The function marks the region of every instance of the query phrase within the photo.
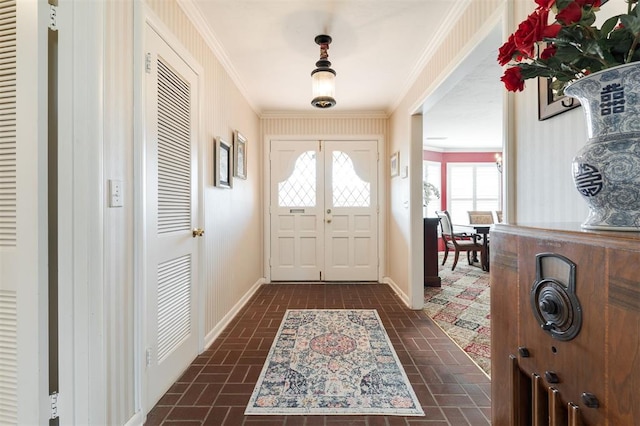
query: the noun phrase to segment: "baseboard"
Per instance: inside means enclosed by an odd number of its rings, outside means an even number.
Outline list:
[[[384,277],[382,282],[390,286],[391,288],[405,304],[405,305],[411,309],[411,307],[408,295],[400,289],[396,283],[389,277]]]
[[[145,421],[145,416],[142,415],[142,411],[139,411],[125,423],[124,426],[143,426]]]
[[[211,345],[224,329],[240,311],[248,301],[255,293],[261,285],[265,283],[265,279],[261,277],[218,323],[205,337],[204,342],[204,348],[207,348]]]

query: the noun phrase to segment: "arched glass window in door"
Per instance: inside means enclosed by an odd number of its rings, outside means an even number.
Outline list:
[[[339,151],[333,151],[332,176],[333,207],[369,207],[371,203],[371,194],[370,183],[362,180],[356,173],[352,159],[346,153]]]
[[[296,159],[292,174],[284,181],[278,183],[278,205],[281,207],[312,207],[316,206],[316,151],[308,151],[303,153]]]

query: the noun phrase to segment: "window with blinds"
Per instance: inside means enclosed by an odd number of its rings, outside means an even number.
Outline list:
[[[500,210],[500,175],[494,163],[449,163],[447,170],[447,206],[454,224],[465,224],[469,221],[467,212],[473,210],[481,210],[485,211]]]

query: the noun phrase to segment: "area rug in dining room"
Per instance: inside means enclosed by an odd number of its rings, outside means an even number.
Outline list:
[[[489,273],[474,265],[468,265],[464,258],[457,264],[455,271],[451,271],[451,255],[445,265],[440,267],[439,275],[441,279],[441,287],[425,287],[424,296],[424,310],[429,317],[488,375],[491,373],[490,346],[490,296]],[[438,256],[442,264],[442,252]]]
[[[278,331],[245,412],[246,415],[371,415],[425,416],[421,406],[385,330],[376,310],[287,310]]]

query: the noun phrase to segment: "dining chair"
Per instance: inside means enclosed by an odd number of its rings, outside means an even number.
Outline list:
[[[494,212],[493,210],[494,219],[494,223],[502,223],[503,221],[503,215],[502,211],[495,210]]]
[[[472,225],[492,225],[494,222],[494,216],[492,211],[468,211],[469,223]],[[484,238],[488,238],[488,235],[485,235]]]
[[[486,225],[493,224],[494,220],[492,211],[468,211],[469,223],[472,224],[479,224]]]
[[[487,253],[483,244],[479,240],[479,234],[460,234],[454,233],[449,212],[446,210],[441,211],[436,211],[436,214],[440,220],[441,232],[442,237],[445,244],[445,253],[442,265],[446,262],[450,250],[454,250],[454,261],[451,269],[454,270],[457,264],[461,252],[466,252],[468,261],[471,266],[472,260],[471,254],[474,252],[480,252],[481,258],[481,264],[485,265]]]

